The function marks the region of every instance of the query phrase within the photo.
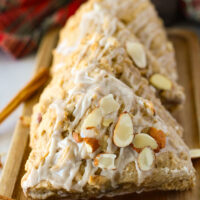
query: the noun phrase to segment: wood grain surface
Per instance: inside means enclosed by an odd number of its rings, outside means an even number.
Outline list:
[[[183,126],[185,130],[184,135],[184,139],[187,145],[191,148],[200,148],[200,75],[200,51],[198,38],[194,33],[181,29],[171,29],[169,33],[170,38],[174,44],[176,50],[176,54],[178,66],[178,70],[180,79],[180,83],[184,86],[186,95],[187,97],[186,102],[182,109],[174,114],[177,119]],[[19,121],[16,127],[6,164],[3,171],[2,178],[0,182],[0,194],[12,198],[19,200],[25,200],[21,186],[21,178],[24,173],[24,166],[30,151],[28,144],[28,140],[29,128],[25,126]],[[192,162],[197,172],[197,184],[191,191],[177,192],[174,191],[170,192],[154,191],[156,192],[147,192],[140,194],[134,194],[110,198],[102,198],[102,200],[125,200],[123,199],[132,200],[175,200],[200,200],[200,160],[196,160]],[[52,56],[51,52],[53,47],[56,45],[57,37],[57,30],[46,35],[41,44],[38,54],[38,61],[36,66],[36,70],[43,66],[49,66],[51,61]],[[22,115],[26,116],[31,114],[32,108],[38,98],[39,94],[25,103]]]
[[[22,168],[23,170],[24,168],[24,164],[22,167],[22,162],[24,159],[28,154],[28,145],[29,127],[24,125],[23,124],[21,120],[20,119],[17,123],[13,136],[8,154],[7,160],[3,170],[0,182],[0,194],[8,197],[12,197],[16,188],[17,185],[20,185],[19,176]],[[55,46],[57,42],[58,30],[52,30],[45,36],[41,43],[40,47],[38,51],[36,64],[35,73],[40,69],[43,67],[49,67],[51,64],[52,55],[52,51]],[[30,116],[32,112],[32,108],[35,103],[37,102],[39,94],[36,94],[36,95],[25,103],[22,112],[22,116]]]

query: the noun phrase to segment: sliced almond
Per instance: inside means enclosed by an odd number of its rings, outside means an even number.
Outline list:
[[[153,103],[150,101],[144,101],[144,106],[147,108],[148,112],[152,114],[153,115],[155,115],[155,109]]]
[[[86,145],[87,151],[87,152],[92,153],[96,151],[99,147],[100,146],[98,140],[94,138],[84,138],[84,141]]]
[[[83,138],[81,138],[80,134],[76,132],[73,132],[72,135],[74,139],[77,143],[79,143],[83,142]]]
[[[164,76],[160,74],[155,74],[151,76],[150,79],[150,83],[155,87],[158,89],[163,90],[170,90],[172,87],[172,83],[169,79]]]
[[[144,148],[139,154],[138,159],[138,164],[140,169],[144,171],[147,171],[153,168],[153,164],[154,164],[155,157],[154,153],[152,149],[148,147]]]
[[[103,122],[103,126],[108,127],[113,121],[113,119],[105,119],[104,117]]]
[[[104,97],[100,100],[100,108],[101,110],[104,115],[114,112],[118,110],[120,106],[118,102],[114,99],[112,94],[110,94]]]
[[[130,145],[133,149],[134,150],[138,153],[139,153],[143,150],[140,148],[133,147],[135,146],[131,143]]]
[[[97,131],[96,127],[87,127],[87,128],[82,130],[81,133],[81,137],[84,138],[94,138],[98,137],[99,133],[98,135],[98,129]]]
[[[125,147],[131,144],[131,143],[133,139],[133,125],[132,120],[129,114],[128,113],[124,113],[122,114],[121,114],[115,127],[113,137],[113,141],[116,146],[121,147]]]
[[[103,153],[102,154],[98,154],[95,158],[94,161],[94,165],[103,169],[114,169],[116,168],[114,163],[115,161],[116,156],[115,154]]]
[[[159,130],[153,127],[152,126],[149,130],[149,133],[156,141],[157,142],[160,149],[164,148],[166,144],[166,134],[161,130]]]
[[[137,148],[141,149],[146,147],[150,147],[154,150],[158,148],[158,145],[155,139],[147,134],[143,133],[135,135],[135,137],[133,139],[133,145],[136,149]]]
[[[143,47],[140,43],[134,42],[130,42],[130,41],[126,43],[126,47],[128,54],[139,68],[145,68],[147,65],[147,60],[145,51]]]
[[[192,159],[195,159],[200,158],[200,149],[191,149],[190,151],[190,155]]]
[[[85,121],[84,119],[83,127],[86,128],[92,127],[96,127],[101,124],[102,118],[102,114],[100,108],[96,108],[87,116],[86,117]]]
[[[96,127],[87,127],[86,130],[92,130],[96,129]]]

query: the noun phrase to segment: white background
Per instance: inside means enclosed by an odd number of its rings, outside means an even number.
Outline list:
[[[0,51],[0,112],[2,109],[11,99],[26,83],[31,77],[33,73],[35,61],[35,55],[33,55],[17,60],[4,53]],[[0,155],[2,155],[2,159],[4,165],[6,157],[13,131],[15,127],[15,125],[21,113],[21,110],[22,106],[20,106],[17,110],[10,115],[1,125],[0,123]],[[0,172],[1,174],[1,170],[0,168]]]

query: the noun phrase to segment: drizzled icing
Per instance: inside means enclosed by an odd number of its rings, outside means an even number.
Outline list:
[[[149,7],[138,14],[136,19],[130,22],[127,26],[128,29],[115,17],[110,18],[110,14],[115,16],[117,12],[118,14],[117,6],[108,13],[106,9],[104,9],[104,3],[110,5],[111,2],[103,1],[99,3],[94,3],[93,9],[83,13],[79,24],[77,27],[78,33],[78,37],[73,45],[69,46],[66,38],[59,44],[55,52],[64,56],[66,56],[75,51],[76,51],[83,38],[90,32],[90,30],[94,32],[94,36],[92,38],[90,43],[88,43],[88,46],[85,46],[85,53],[89,46],[95,39],[95,33],[101,33],[105,36],[99,43],[100,46],[104,46],[104,50],[100,52],[102,54],[108,49],[110,45],[108,43],[107,38],[116,34],[118,35],[115,35],[122,45],[126,44],[127,39],[131,38],[134,42],[138,42],[138,39],[132,34],[130,30],[132,30],[136,33],[144,26],[145,30],[140,33],[140,38],[148,49],[149,49],[154,38],[158,35],[162,35],[163,30],[159,28],[159,24],[153,21],[149,23],[147,16],[151,16],[153,12],[153,8]],[[164,65],[169,65],[175,64],[171,62],[174,56],[173,51],[165,54],[158,58],[158,62]],[[160,71],[161,74],[164,74],[174,79],[173,73],[169,73],[168,68],[164,67],[157,67],[156,72]],[[64,62],[60,61],[62,62],[55,65],[54,71],[59,71],[62,67],[64,68],[66,66],[61,64]],[[145,72],[147,77],[153,74],[151,67]],[[123,2],[122,7],[126,7],[130,6],[130,2]],[[103,26],[105,25],[105,20],[109,20],[109,25],[104,30]],[[117,26],[123,26],[122,30],[118,33],[116,32]],[[136,2],[134,7],[136,8],[142,2]],[[81,60],[80,59],[84,54],[83,52],[80,56],[77,63]],[[151,55],[150,57],[153,63],[154,57]],[[164,43],[161,49],[165,48]],[[145,26],[146,23],[148,23],[148,26]],[[152,34],[146,34],[150,32]],[[99,55],[98,60],[101,55]],[[72,41],[69,42],[73,43]]]
[[[128,23],[126,24],[127,28],[137,35],[146,47],[154,52],[156,57],[157,57],[160,64],[172,79],[175,80],[177,78],[175,73],[171,73],[172,71],[175,72],[174,70],[176,66],[175,60],[174,53],[173,51],[168,51],[167,48],[167,40],[162,26],[158,20],[157,21],[157,16],[153,6],[151,6],[148,0],[134,0],[136,1],[128,0],[124,1],[118,0],[116,0],[115,4],[113,4],[112,0],[102,0],[99,4],[103,6],[101,7],[106,7],[112,15],[119,17],[123,22],[124,18],[123,14],[127,17],[129,16],[126,13],[128,9],[129,11],[131,6],[131,13],[133,13],[143,5],[145,5],[145,3],[149,4],[149,6],[148,6],[137,13],[137,16],[133,19],[128,20]],[[155,48],[151,47],[151,46],[153,42],[157,36],[161,36],[163,38],[163,42],[159,44],[160,46]],[[163,64],[162,60],[166,60]],[[156,55],[158,54],[156,53],[162,53],[160,54]]]
[[[78,71],[73,72],[75,86],[69,92],[68,98],[64,101],[58,100],[52,103],[49,107],[49,109],[55,109],[57,115],[53,133],[51,139],[51,143],[48,156],[47,156],[43,165],[40,165],[38,169],[32,169],[27,180],[23,182],[23,188],[26,189],[38,184],[43,180],[49,181],[55,188],[63,188],[67,190],[72,190],[81,191],[88,181],[89,177],[93,175],[98,168],[93,165],[93,157],[99,153],[98,150],[92,154],[87,152],[87,151],[83,144],[76,143],[73,139],[72,135],[72,131],[70,131],[68,136],[62,140],[61,134],[62,130],[60,126],[61,123],[64,118],[64,106],[75,94],[81,94],[82,98],[77,101],[73,114],[76,116],[74,121],[69,126],[69,130],[73,130],[84,117],[85,113],[91,105],[93,95],[98,95],[98,100],[103,96],[111,93],[119,103],[124,105],[123,111],[131,112],[132,108],[139,109],[133,118],[133,124],[137,133],[140,133],[144,127],[152,126],[152,122],[144,118],[141,118],[140,109],[144,101],[142,98],[135,96],[131,89],[122,82],[106,72],[105,70],[95,69],[94,65],[90,66]],[[118,172],[121,174],[128,163],[135,161],[135,165],[138,178],[137,183],[138,187],[148,175],[149,176],[152,172],[143,172],[140,170],[136,161],[137,153],[130,147],[126,147],[119,150],[119,154],[115,161],[116,170],[110,170],[102,169],[101,175],[105,176],[110,179],[113,187],[118,186],[115,180],[115,176]],[[116,123],[118,112],[115,112],[111,115],[114,117],[115,121],[110,128],[109,133],[108,144],[106,152],[114,154],[117,148],[115,146],[112,142],[112,135],[113,129]],[[73,181],[77,174],[81,165],[82,159],[86,159],[86,164],[84,172],[80,181],[76,182]],[[158,128],[167,130],[161,120],[158,116],[154,116],[154,126]],[[106,133],[106,128],[99,127],[100,137]]]
[[[79,26],[79,33],[80,33],[75,43],[71,46],[68,45],[67,39],[60,43],[56,49],[55,51],[59,54],[65,55],[65,56],[71,53],[77,49],[83,38],[87,35],[89,30],[93,30],[94,29],[97,33],[101,33],[102,31],[102,26],[104,22],[104,17],[106,10],[103,10],[99,11],[100,8],[95,3],[94,5],[94,9],[90,11],[85,13],[82,17]],[[104,49],[97,59],[98,60],[109,47],[111,45],[108,43],[106,43],[108,37],[113,35],[115,32],[117,27],[116,25],[117,23],[117,19],[113,18],[106,30],[104,30],[104,35],[105,37],[101,40],[99,44],[100,46],[104,46]],[[78,60],[76,65],[75,63],[75,67],[77,65],[81,58],[87,50],[87,49],[94,41],[96,36],[95,32],[90,42],[85,46],[80,55]],[[58,69],[60,68],[59,66]]]
[[[96,62],[89,63],[84,68],[78,69],[80,62],[83,58],[89,47],[95,40],[96,35],[84,46],[76,62],[71,71],[71,80],[73,80],[74,85],[68,92],[66,99],[62,100],[56,100],[50,105],[48,109],[54,109],[56,114],[56,120],[53,127],[53,133],[50,139],[50,143],[49,152],[45,159],[44,163],[37,168],[32,168],[29,172],[28,178],[21,183],[25,191],[30,187],[35,186],[43,181],[48,181],[55,188],[62,188],[68,191],[83,191],[84,186],[88,183],[89,177],[95,174],[98,169],[93,163],[93,159],[99,152],[98,150],[93,153],[88,153],[84,143],[76,143],[73,138],[72,135],[73,130],[81,124],[92,105],[98,106],[99,101],[104,95],[112,94],[117,102],[120,104],[122,110],[120,112],[131,112],[136,111],[132,119],[135,133],[141,133],[143,128],[153,126],[166,132],[169,132],[163,121],[157,115],[153,116],[153,120],[149,120],[149,118],[141,117],[142,108],[144,108],[144,99],[136,96],[132,89],[106,71],[97,68],[97,61],[100,60],[104,53],[110,46],[109,42],[106,43],[108,37],[115,32],[116,26],[116,22],[114,19],[104,35],[99,45],[104,48],[101,52],[96,51]],[[152,172],[144,172],[139,169],[137,162],[137,153],[129,146],[124,148],[120,148],[115,162],[116,170],[110,170],[102,169],[101,175],[110,179],[113,187],[117,187],[117,183],[115,180],[116,173],[122,175],[124,169],[129,163],[134,162],[137,173],[137,181],[136,183],[139,187],[143,182]],[[105,152],[116,154],[117,148],[112,141],[112,136],[119,114],[119,110],[109,114],[115,120],[108,130],[104,127],[101,126],[97,127],[100,134],[97,138],[100,138],[108,132],[107,147]],[[63,140],[62,135],[62,123],[65,119],[65,108],[76,95],[80,96],[75,103],[75,107],[72,114],[75,118],[69,125],[68,129],[69,133]],[[67,41],[64,43],[60,43],[56,51],[64,53],[66,55],[76,50],[85,32],[84,29],[87,29],[87,25],[83,27],[84,22],[80,27],[82,31],[80,37],[74,46],[70,46],[66,49]],[[87,21],[89,26],[89,19],[93,19],[93,12],[95,12],[99,9],[97,8],[84,16],[82,20]],[[80,170],[83,159],[85,162],[84,171],[80,180],[76,181],[76,177]],[[95,23],[102,23],[99,21],[102,13],[98,12],[100,16]],[[123,49],[118,49],[118,53],[123,55]],[[62,68],[65,64],[61,62],[58,68]],[[171,148],[168,143],[166,150]],[[109,61],[112,62],[112,57]],[[93,99],[96,95],[96,100]]]

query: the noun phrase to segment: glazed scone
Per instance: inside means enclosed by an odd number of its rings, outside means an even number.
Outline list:
[[[140,72],[149,82],[154,87],[157,94],[160,98],[163,104],[170,110],[172,110],[178,106],[183,104],[185,97],[183,87],[177,84],[176,80],[171,77],[172,71],[170,74],[158,61],[151,51],[141,44],[137,38],[123,23],[113,16],[108,13],[106,9],[95,2],[91,1],[82,6],[78,12],[68,21],[65,27],[62,31],[60,35],[60,39],[59,44],[55,52],[58,56],[54,57],[55,68],[54,72],[58,70],[58,71],[65,67],[65,60],[68,60],[67,55],[72,52],[76,50],[79,46],[79,44],[86,35],[89,34],[102,33],[102,34],[111,36],[117,39],[125,48],[125,49],[131,58],[134,66],[138,68]]]
[[[179,135],[182,135],[183,129],[170,114],[162,105],[159,99],[155,97],[154,90],[150,87],[145,79],[141,77],[140,73],[133,63],[126,50],[126,46],[122,45],[117,38],[103,34],[97,34],[88,35],[80,42],[78,47],[64,56],[58,52],[65,50],[60,50],[60,44],[54,54],[54,64],[52,68],[54,75],[61,73],[65,73],[65,70],[71,68],[76,68],[88,63],[94,62],[97,66],[110,72],[116,77],[132,88],[133,92],[139,96],[149,100],[153,102],[154,106],[156,107],[161,118],[165,121],[167,125],[174,127]],[[58,68],[60,62],[64,63],[62,67]],[[101,42],[104,41],[104,44]],[[98,44],[102,43],[102,45]]]
[[[191,188],[195,181],[195,174],[188,151],[188,149],[174,128],[166,126],[165,122],[159,117],[156,110],[151,102],[134,94],[132,89],[106,71],[93,64],[70,71],[69,70],[64,73],[60,73],[53,77],[52,81],[42,94],[40,101],[34,108],[31,126],[31,144],[32,150],[26,165],[26,173],[22,180],[22,187],[26,195],[33,199],[44,199],[51,196],[60,197],[67,197],[71,199],[79,199],[104,196],[112,196],[144,190],[185,190]]]
[[[54,60],[52,68],[52,79],[41,95],[39,103],[34,106],[31,122],[30,139],[31,152],[25,166],[25,172],[21,184],[26,196],[32,199],[45,199],[49,197],[55,198],[88,199],[92,197],[115,196],[139,191],[160,190],[189,190],[195,183],[195,171],[192,165],[188,148],[181,138],[183,129],[163,106],[146,79],[142,77],[141,72],[127,50],[127,45],[123,41],[126,36],[120,37],[120,32],[127,32],[134,42],[140,42],[113,16],[112,20],[116,20],[116,26],[103,26],[109,24],[110,15],[104,14],[102,28],[95,31],[96,27],[79,38],[81,33],[77,31],[77,22],[71,30],[71,34],[65,36],[63,29],[58,47],[54,53]],[[142,46],[147,57],[150,61],[152,57],[148,55],[148,49]],[[61,45],[66,38],[69,43]],[[76,46],[70,45],[74,43],[76,37]],[[102,21],[98,17],[97,24]]]
[[[49,197],[77,199],[83,199],[92,197],[113,196],[144,190],[184,190],[189,189],[195,184],[195,172],[192,165],[188,149],[177,132],[182,130],[169,114],[161,105],[144,78],[142,78],[139,72],[134,66],[130,58],[119,43],[111,37],[103,38],[106,36],[97,34],[96,36],[88,35],[80,44],[79,48],[71,53],[68,58],[67,67],[62,72],[54,73],[50,83],[41,95],[39,103],[34,107],[31,124],[30,143],[32,150],[25,167],[26,173],[22,180],[22,187],[26,195],[33,199],[45,199]],[[99,42],[104,38],[105,46],[100,46]]]

